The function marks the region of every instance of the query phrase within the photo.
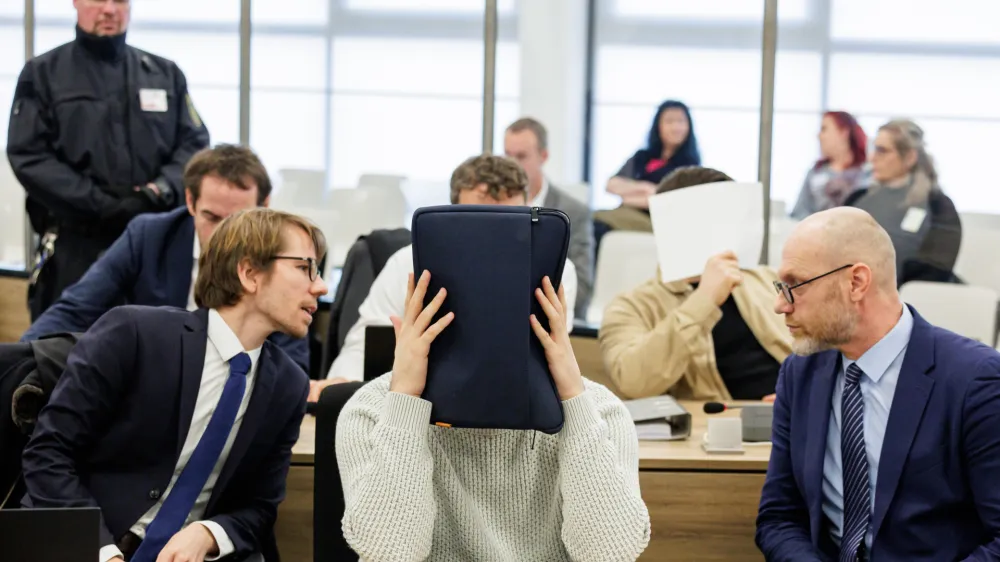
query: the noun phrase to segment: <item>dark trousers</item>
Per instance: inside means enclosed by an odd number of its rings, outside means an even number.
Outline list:
[[[88,269],[113,242],[114,236],[84,234],[68,229],[62,229],[55,241],[53,253],[42,265],[35,283],[28,287],[28,302],[32,323],[53,304],[58,300],[64,290],[80,279]]]

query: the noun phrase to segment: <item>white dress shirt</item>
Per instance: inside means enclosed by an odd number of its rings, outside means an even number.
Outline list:
[[[215,309],[208,312],[208,338],[201,381],[190,426],[172,477],[164,493],[148,512],[143,515],[129,531],[144,539],[146,529],[153,520],[171,491],[203,435],[222,395],[224,387],[230,373],[229,360],[244,350],[238,338]],[[261,348],[246,351],[251,361],[251,367],[247,375],[246,389],[232,429],[218,460],[197,499],[185,523],[197,522],[205,526],[213,535],[219,548],[219,555],[205,560],[216,560],[232,553],[236,548],[221,526],[212,521],[200,521],[239,430],[251,396]],[[105,562],[122,554],[116,545],[107,545],[100,549],[100,561]]]
[[[200,244],[196,233],[195,233],[193,245],[193,264],[187,306],[187,310],[192,311],[196,310],[198,308],[195,302],[194,295],[195,282],[196,282],[199,269],[200,248]]]
[[[529,207],[545,207],[544,202],[548,194],[550,188],[548,178],[543,178],[542,186],[537,196],[529,203]]]
[[[365,330],[367,326],[391,326],[390,316],[394,315],[400,317],[404,316],[408,277],[413,271],[412,247],[408,245],[391,256],[373,283],[366,298],[359,308],[359,318],[346,335],[343,347],[334,361],[328,374],[328,378],[342,378],[353,381],[363,381],[365,338]],[[576,271],[568,259],[564,268],[562,282],[567,303],[575,303],[577,288]],[[572,331],[574,315],[573,307],[568,305],[567,316],[567,330]],[[484,298],[488,298],[488,294],[484,293]]]

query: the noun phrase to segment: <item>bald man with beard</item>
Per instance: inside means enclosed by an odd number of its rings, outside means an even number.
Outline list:
[[[774,411],[772,452],[757,519],[756,543],[769,562],[859,561],[1000,561],[1000,362],[996,350],[929,324],[911,307],[902,303],[896,289],[895,252],[888,234],[865,211],[843,207],[815,214],[800,223],[784,245],[774,310],[783,315],[793,337],[793,352],[779,371]]]

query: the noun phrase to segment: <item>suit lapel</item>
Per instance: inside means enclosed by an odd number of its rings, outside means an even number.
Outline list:
[[[804,472],[806,494],[810,516],[812,541],[817,545],[822,519],[822,491],[823,471],[832,400],[832,394],[839,365],[839,353],[831,351],[824,353],[818,358],[810,394],[807,428],[805,436],[807,445],[805,453]]]
[[[185,210],[185,215],[174,236],[167,239],[166,262],[164,267],[166,279],[168,305],[180,308],[186,308],[191,285],[194,281],[191,275],[194,262],[193,252],[194,238],[194,227],[193,218]]]
[[[181,348],[182,366],[180,392],[180,403],[177,448],[175,458],[179,458],[190,427],[203,373],[207,340],[207,317],[208,311],[203,309],[191,314],[186,326],[188,330],[181,335]]]
[[[220,492],[224,490],[233,473],[240,464],[248,449],[257,434],[262,422],[267,418],[277,374],[268,350],[269,344],[265,344],[260,355],[250,401],[231,449],[221,472],[208,508],[209,512]]]
[[[933,346],[934,340],[930,325],[913,311],[914,325],[899,376],[884,437],[877,478],[873,522],[873,537],[877,539],[878,532],[894,496],[913,441],[918,429],[935,381],[926,375],[934,366]]]

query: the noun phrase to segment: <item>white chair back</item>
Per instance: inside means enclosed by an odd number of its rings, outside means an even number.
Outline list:
[[[994,344],[996,340],[996,317],[999,294],[993,289],[979,286],[916,281],[904,284],[900,289],[900,295],[903,301],[914,306],[925,319],[932,324],[989,345]]]
[[[1000,230],[1000,214],[988,213],[960,213],[960,220],[964,229],[969,227],[990,229],[995,230]]]
[[[272,198],[274,203],[282,205],[307,208],[320,206],[325,198],[325,173],[321,170],[291,169],[283,169],[279,171],[280,184]]]
[[[970,284],[990,288],[1000,293],[1000,261],[997,257],[1000,246],[1000,229],[986,228],[978,226],[963,224],[962,239],[954,270],[961,279]]]
[[[359,177],[358,184],[359,187],[392,188],[400,189],[406,180],[405,176],[382,174],[363,174]]]
[[[795,220],[784,216],[776,216],[772,215],[770,222],[770,231],[769,236],[767,265],[775,269],[779,267],[781,260],[781,255],[784,245],[792,231],[799,222]]]
[[[25,192],[14,175],[5,156],[0,156],[0,262],[9,265],[22,265],[24,261],[24,237],[27,218],[25,214]]]
[[[626,231],[609,231],[602,239],[596,265],[594,288],[586,319],[589,323],[600,324],[605,307],[615,297],[634,288],[657,275],[658,258],[653,233]]]
[[[584,204],[589,207],[590,203],[590,192],[591,188],[588,183],[573,183],[569,184],[561,184],[556,187],[560,190],[571,196],[579,202]]]

